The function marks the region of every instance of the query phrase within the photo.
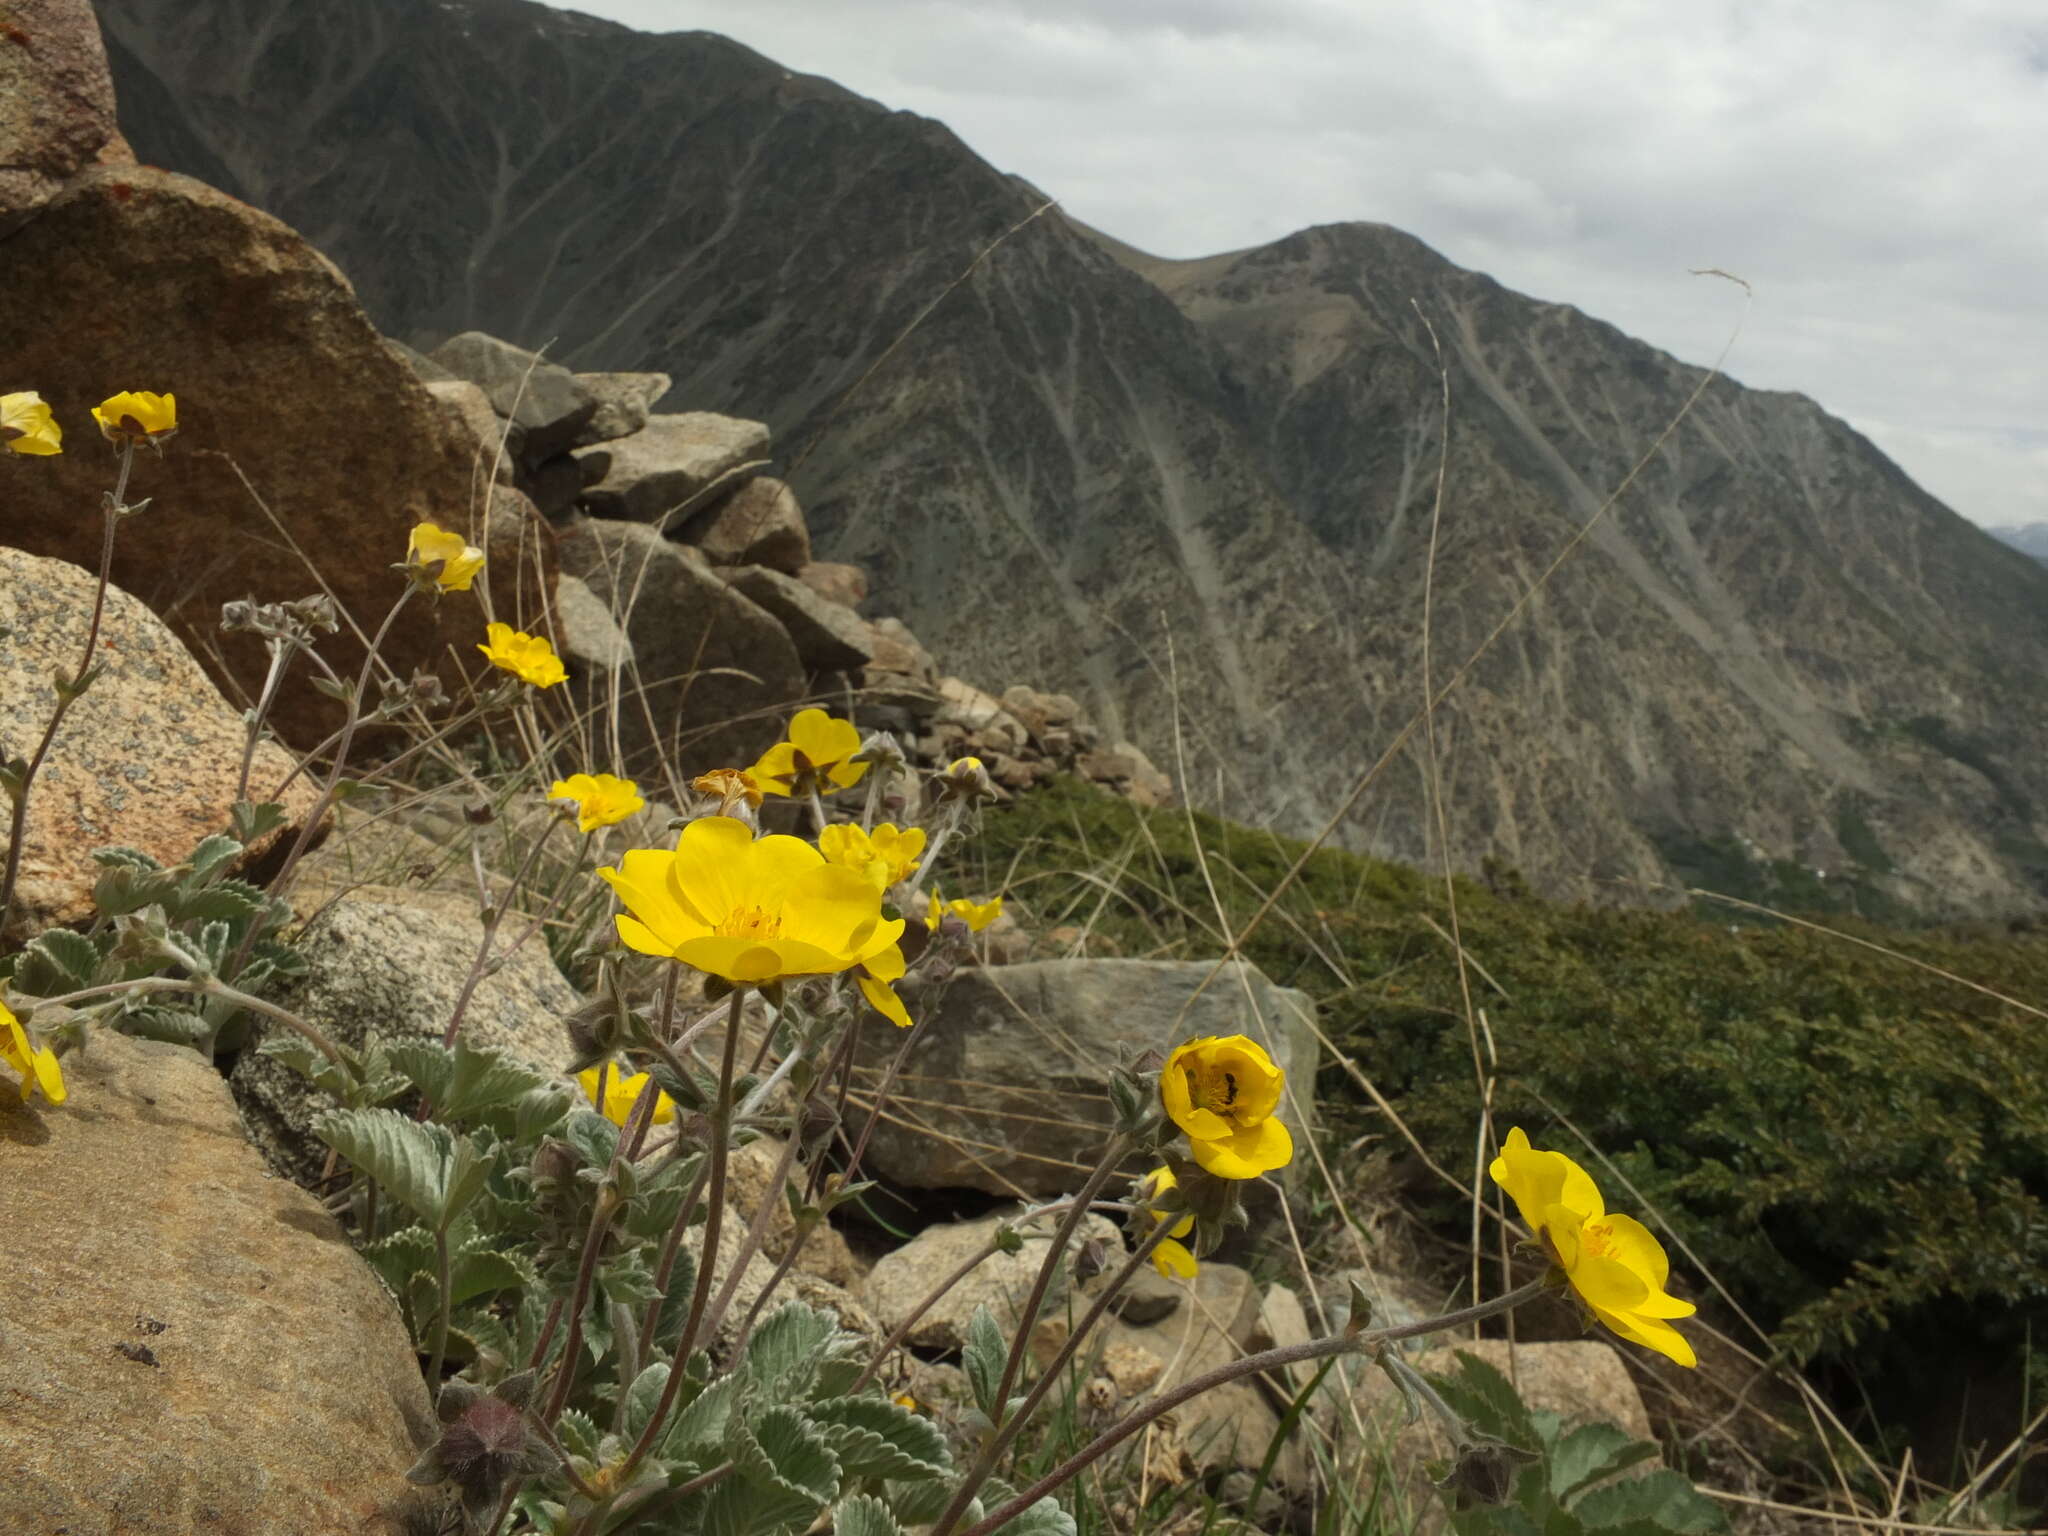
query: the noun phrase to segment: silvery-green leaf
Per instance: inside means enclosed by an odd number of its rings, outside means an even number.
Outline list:
[[[884,1502],[870,1495],[857,1495],[842,1502],[834,1512],[833,1536],[903,1536],[902,1530]]]
[[[994,1417],[998,1407],[997,1399],[1008,1358],[1009,1345],[986,1305],[978,1305],[971,1318],[963,1355],[963,1367],[978,1406],[984,1414]]]
[[[389,1109],[352,1109],[325,1112],[314,1120],[313,1133],[376,1183],[386,1195],[434,1226],[440,1224],[446,1190],[446,1173],[454,1138],[445,1128],[429,1123],[420,1123]]]
[[[944,1436],[931,1421],[883,1397],[844,1397],[815,1403],[806,1410],[813,1426],[832,1450],[846,1475],[915,1480],[941,1477],[951,1470],[951,1460]]]

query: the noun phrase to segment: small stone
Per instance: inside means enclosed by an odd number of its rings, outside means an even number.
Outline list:
[[[798,578],[827,600],[855,610],[867,597],[870,589],[868,575],[860,567],[845,563],[812,561],[795,572]]]
[[[767,477],[750,478],[713,510],[694,516],[676,537],[698,547],[717,565],[760,565],[793,577],[810,563],[811,542],[808,529],[795,494],[783,481]]]
[[[1002,751],[1012,754],[1022,749],[1029,737],[1025,727],[993,697],[956,677],[947,676],[939,679],[938,690],[942,703],[934,722],[942,726],[956,725],[980,738],[982,743],[999,744]]]
[[[871,658],[865,669],[872,683],[878,673],[912,679],[935,691],[940,677],[935,661],[900,619],[886,617],[870,621],[869,645]]]
[[[568,370],[541,358],[537,354],[481,332],[471,331],[450,338],[430,354],[435,362],[481,387],[496,414],[514,423],[522,432],[522,463],[538,463],[571,448],[597,408],[597,399]]]
[[[814,672],[861,668],[871,659],[866,647],[870,629],[851,611],[820,598],[812,588],[797,579],[762,566],[748,565],[729,569],[723,574],[732,587],[781,622],[804,666]]]
[[[597,402],[595,411],[580,433],[576,447],[627,437],[645,426],[654,404],[673,387],[670,374],[659,372],[595,372],[575,374],[576,380]]]
[[[697,412],[650,416],[639,432],[601,445],[576,450],[577,456],[603,455],[603,475],[584,492],[585,507],[593,516],[651,523],[665,530],[681,529],[730,478],[745,467],[765,460],[770,439],[766,425],[710,413]]]

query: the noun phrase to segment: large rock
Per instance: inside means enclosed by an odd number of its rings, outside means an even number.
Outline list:
[[[597,397],[569,370],[486,333],[471,331],[452,337],[430,353],[435,362],[480,387],[494,412],[518,428],[522,465],[535,465],[572,447],[599,407]]]
[[[789,710],[805,692],[805,671],[787,634],[770,615],[728,587],[693,549],[672,543],[644,524],[590,519],[562,532],[559,549],[563,570],[583,581],[621,622],[635,658],[630,666],[609,672],[593,669],[577,682],[578,696],[597,722],[608,722],[615,707],[627,771],[647,772],[658,757],[687,775],[718,767],[748,765],[779,736]]]
[[[857,609],[869,594],[869,581],[866,573],[860,567],[842,563],[815,561],[802,567],[796,574],[801,581],[827,600],[850,609]]]
[[[133,157],[116,124],[115,99],[99,29],[89,0],[7,0],[0,4],[0,234],[57,194],[71,177],[93,164],[133,164]]]
[[[318,912],[297,943],[310,972],[275,1000],[339,1043],[358,1048],[370,1039],[441,1038],[485,936],[475,909],[460,896],[373,889],[343,896]],[[464,1015],[460,1038],[551,1071],[561,1068],[570,1053],[562,1022],[582,1001],[556,969],[541,938],[535,937],[477,986]],[[282,1062],[249,1049],[237,1061],[230,1079],[252,1137],[275,1168],[302,1181],[318,1175],[327,1149],[310,1135],[311,1120],[329,1102]],[[496,943],[500,948],[525,927],[516,916],[501,927]]]
[[[225,665],[231,697],[256,697],[266,670],[265,648],[251,636],[219,636],[221,603],[254,595],[261,602],[301,597],[320,586],[301,553],[366,632],[375,630],[402,588],[390,564],[403,558],[410,526],[425,518],[459,530],[471,525],[471,442],[455,433],[427,389],[375,332],[340,272],[287,227],[241,202],[179,175],[135,167],[91,169],[4,242],[8,292],[35,300],[0,304],[0,348],[11,388],[35,388],[52,404],[67,434],[63,455],[12,464],[0,506],[0,543],[96,570],[101,536],[97,507],[114,482],[117,461],[96,432],[88,408],[120,388],[175,392],[181,428],[162,455],[139,454],[128,496],[156,503],[120,526],[113,579],[166,617],[210,667]],[[479,641],[483,624],[473,597],[411,602],[388,632],[381,654],[401,676]],[[339,720],[339,706],[302,683],[287,683],[274,714],[280,732],[304,746],[319,743]],[[362,647],[347,625],[320,643],[322,657],[345,677],[361,668]]]
[[[598,471],[594,480],[586,473],[585,507],[595,516],[655,523],[665,529],[678,528],[699,510],[703,498],[744,466],[765,460],[770,436],[766,425],[710,413],[695,412],[652,416],[640,430],[622,439],[576,450],[577,456]]]
[[[921,1031],[864,1159],[868,1168],[912,1187],[974,1187],[1001,1194],[1049,1195],[1076,1187],[1100,1154],[1110,1121],[1106,1079],[1118,1052],[1164,1051],[1187,1037],[1244,1033],[1260,1041],[1289,1076],[1280,1112],[1300,1141],[1312,1126],[1316,1047],[1311,1000],[1241,963],[1217,969],[1213,961],[1047,960],[959,972],[941,989],[907,984],[904,995]],[[867,1032],[862,1040],[860,1081],[872,1089],[900,1042]]]
[[[597,400],[596,410],[579,434],[578,446],[613,440],[630,435],[645,426],[653,405],[672,387],[672,376],[661,372],[596,372],[576,374],[577,382]]]
[[[808,527],[795,494],[783,481],[765,476],[748,480],[710,512],[691,519],[678,536],[702,549],[714,563],[760,565],[794,577],[810,562],[811,542]]]
[[[62,1109],[34,1110],[0,1094],[0,1229],[15,1234],[0,1298],[0,1465],[6,1467],[6,1528],[26,1533],[213,1532],[234,1536],[292,1532],[392,1536],[432,1528],[433,1498],[406,1483],[404,1472],[435,1431],[419,1367],[394,1303],[314,1197],[268,1173],[245,1139],[226,1085],[193,1051],[101,1031],[63,1062],[71,1097]]]
[[[179,862],[207,835],[228,830],[246,739],[245,725],[176,636],[143,603],[117,588],[109,589],[95,664],[106,669],[70,710],[31,791],[15,910],[6,935],[16,939],[92,915],[92,887],[100,872],[90,852],[108,844],[137,848],[167,865]],[[12,633],[0,646],[0,751],[28,757],[57,705],[52,678],[78,668],[92,613],[96,580],[74,565],[0,547],[0,629]],[[250,779],[251,798],[268,799],[293,768],[293,758],[272,743],[258,746]],[[266,840],[258,852],[297,832],[316,796],[303,775],[282,796],[294,825]]]
[[[951,1351],[963,1347],[976,1308],[986,1305],[1005,1331],[1014,1329],[1059,1219],[1047,1216],[1019,1229],[1026,1237],[1018,1254],[994,1253],[980,1263],[918,1319],[906,1338],[912,1347]],[[895,1330],[940,1283],[988,1244],[999,1224],[1016,1216],[1014,1209],[974,1220],[931,1226],[877,1262],[861,1286],[862,1300],[888,1330]],[[1055,1271],[1041,1316],[1062,1311],[1071,1288],[1070,1259],[1080,1243],[1099,1239],[1114,1253],[1122,1253],[1121,1238],[1107,1218],[1093,1213],[1084,1219],[1068,1257]]]
[[[866,644],[871,628],[848,609],[825,600],[808,584],[764,566],[746,565],[726,570],[724,577],[733,588],[775,618],[787,632],[803,665],[813,671],[844,671],[864,666],[871,654]]]

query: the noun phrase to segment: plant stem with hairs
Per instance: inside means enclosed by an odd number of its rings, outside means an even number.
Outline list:
[[[126,439],[116,487],[103,505],[103,536],[93,609],[79,666],[70,680],[57,680],[57,703],[43,735],[12,791],[13,805],[4,876],[0,876],[0,932],[4,932],[11,915],[25,845],[30,789],[54,742],[66,713],[92,682],[91,666],[100,638],[118,522],[125,509],[124,497],[134,461],[135,443]]]
[[[675,1349],[663,1392],[617,1478],[625,1484],[658,1440],[672,1410],[706,1311],[718,1259],[718,1242],[722,1231],[733,1104],[733,1082],[747,986],[734,986],[725,1033],[720,1076],[710,1118],[709,1174],[706,1223],[691,1307]],[[688,1221],[688,1205],[677,1216],[678,1227]]]

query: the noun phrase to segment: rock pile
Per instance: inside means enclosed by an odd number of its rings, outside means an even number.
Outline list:
[[[577,373],[498,339],[471,331],[424,355],[399,347],[469,447],[475,478],[531,502],[555,529],[563,575],[555,614],[562,650],[579,664],[579,700],[595,719],[617,719],[627,768],[641,768],[658,754],[685,774],[748,759],[772,738],[783,717],[804,699],[837,703],[862,724],[896,731],[923,764],[977,754],[1000,787],[1020,791],[1057,773],[1073,773],[1149,806],[1172,802],[1173,784],[1130,742],[1105,740],[1071,697],[1014,685],[996,696],[944,671],[899,618],[862,616],[869,581],[858,567],[815,560],[802,508],[790,486],[769,474],[774,452],[766,425],[710,413],[656,411],[670,378],[660,373]]]

